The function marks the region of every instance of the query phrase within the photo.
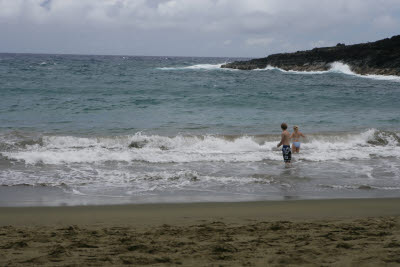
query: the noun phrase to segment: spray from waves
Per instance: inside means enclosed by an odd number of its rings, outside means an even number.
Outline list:
[[[299,156],[299,159],[311,161],[325,161],[348,160],[362,160],[374,158],[384,158],[391,157],[400,158],[400,137],[398,133],[384,131],[380,131],[375,129],[371,129],[359,134],[350,134],[346,136],[311,136],[308,141],[302,145],[302,152]]]
[[[400,82],[400,77],[392,75],[374,75],[370,74],[364,75],[354,73],[351,69],[350,66],[341,62],[333,62],[330,69],[326,71],[304,71],[284,70],[280,68],[274,67],[270,65],[263,69],[254,69],[254,71],[273,70],[278,70],[285,73],[292,74],[308,74],[312,75],[319,74],[336,73],[349,75],[364,78],[368,78],[378,80],[386,80]],[[220,68],[221,66],[228,63],[223,63],[219,64],[198,64],[190,66],[174,67],[161,67],[156,69],[163,70],[211,70],[234,71],[239,71],[239,69]]]
[[[226,61],[225,63],[215,64],[198,64],[189,66],[175,67],[161,67],[156,69],[163,70],[200,70],[207,71],[211,70],[228,71],[240,71],[237,69],[221,68],[222,65],[227,64]]]
[[[224,70],[221,66],[227,63],[222,63],[220,64],[198,64],[190,66],[178,67],[164,67],[158,68],[156,69],[165,70]]]
[[[362,75],[354,73],[351,69],[350,66],[341,62],[333,62],[330,69],[326,71],[299,71],[289,70],[287,71],[280,68],[274,67],[269,65],[265,68],[263,69],[257,69],[257,71],[266,70],[278,70],[285,73],[292,74],[312,74],[310,75],[318,74],[337,73],[349,75],[363,78],[367,78],[379,80],[385,80],[396,81],[400,82],[400,78],[399,76],[387,75],[372,75],[370,74],[366,75]]]
[[[23,161],[29,164],[41,163],[50,164],[75,163],[99,163],[109,161],[118,161],[127,162],[140,161],[156,163],[181,162],[213,161],[234,162],[250,162],[262,160],[265,150],[271,149],[272,144],[260,145],[254,141],[252,137],[243,136],[232,141],[224,138],[212,136],[204,136],[200,137],[192,136],[182,136],[168,137],[153,135],[143,135],[139,133],[132,136],[118,137],[94,138],[83,138],[68,136],[44,136],[42,139],[43,145],[36,144],[16,151],[9,151],[0,153],[4,156],[12,160]],[[270,156],[274,159],[274,154]]]
[[[326,71],[302,71],[286,70],[276,67],[269,65],[263,69],[255,69],[255,71],[270,70],[276,70],[280,71],[284,73],[297,74],[317,74],[336,73],[341,73],[351,75],[358,75],[351,71],[351,70],[349,66],[340,62],[333,62],[330,69]]]
[[[9,160],[18,161],[30,164],[42,163],[47,164],[90,163],[102,163],[110,161],[125,162],[174,163],[201,162],[258,162],[267,160],[274,161],[281,161],[281,151],[275,147],[280,136],[240,136],[236,137],[226,136],[185,136],[181,135],[170,137],[137,133],[130,136],[124,136],[88,138],[69,136],[43,136],[40,142],[10,151],[1,151],[1,155]],[[378,157],[391,157],[400,158],[400,137],[398,133],[381,131],[373,129],[357,134],[335,135],[309,135],[308,139],[302,145],[302,153],[297,156],[298,160],[315,161],[360,160]]]

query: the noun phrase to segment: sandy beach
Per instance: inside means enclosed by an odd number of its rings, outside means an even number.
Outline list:
[[[54,266],[167,265],[198,266],[277,266],[299,265],[314,266],[398,266],[400,262],[400,199],[346,199],[342,200],[314,200],[224,203],[159,204],[107,206],[0,208],[0,266],[30,266],[35,265]]]

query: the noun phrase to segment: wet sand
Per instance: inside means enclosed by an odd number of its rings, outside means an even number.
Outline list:
[[[156,204],[109,206],[49,207],[0,208],[0,266],[30,266],[34,265],[55,266],[102,266],[145,265],[158,266],[171,265],[194,266],[299,266],[400,266],[400,199],[345,199],[339,200],[270,201],[262,202],[171,204]]]

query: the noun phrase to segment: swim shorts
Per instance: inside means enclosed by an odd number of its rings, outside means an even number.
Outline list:
[[[290,163],[291,161],[291,151],[290,146],[286,145],[283,145],[282,150],[283,158],[285,163]]]

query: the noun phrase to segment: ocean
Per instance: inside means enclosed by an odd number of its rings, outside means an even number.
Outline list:
[[[363,76],[352,73],[349,67],[339,62],[333,63],[331,70],[323,72],[303,72],[285,71],[271,67],[250,71],[220,69],[221,64],[244,59],[226,58],[108,56],[16,54],[0,54],[0,206],[42,206],[142,203],[236,201],[348,198],[400,197],[400,77],[371,75]],[[290,132],[295,124],[307,136],[302,142],[300,154],[294,154],[292,166],[286,169],[280,150],[275,147],[280,142],[281,122],[287,122]]]

